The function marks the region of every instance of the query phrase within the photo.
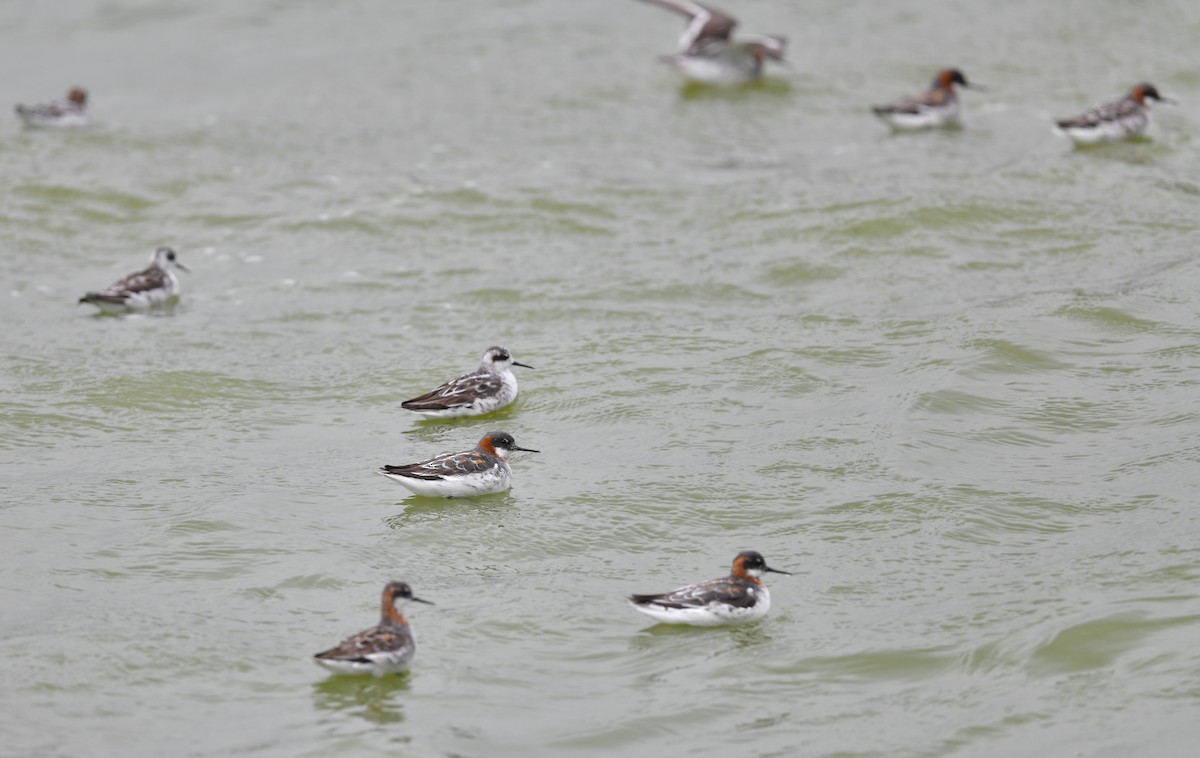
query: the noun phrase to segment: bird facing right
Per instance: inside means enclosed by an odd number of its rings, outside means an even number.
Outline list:
[[[688,24],[679,41],[678,53],[662,58],[672,65],[689,81],[713,85],[740,85],[760,78],[766,60],[783,62],[787,42],[785,37],[769,35],[742,35],[736,42],[731,36],[738,23],[736,19],[714,8],[689,0],[644,0],[688,18]]]
[[[736,556],[733,562],[730,576],[690,585],[662,594],[629,596],[628,601],[632,607],[662,623],[673,623],[697,626],[713,626],[751,622],[764,618],[770,609],[770,593],[761,580],[762,573],[769,572],[787,574],[791,573],[769,567],[761,554],[755,551],[743,551]]]
[[[190,270],[178,261],[174,250],[164,246],[157,249],[150,258],[150,265],[144,270],[127,275],[104,290],[85,293],[77,302],[95,305],[103,312],[112,313],[144,309],[167,302],[177,297],[180,291],[179,281],[170,269]]]
[[[1162,97],[1152,84],[1145,82],[1135,85],[1125,97],[1096,105],[1077,117],[1056,121],[1056,127],[1077,144],[1092,144],[1123,140],[1129,137],[1143,134],[1149,125],[1149,116],[1146,100],[1151,99],[1167,103],[1175,103],[1171,99]]]
[[[15,108],[16,115],[28,126],[37,127],[80,127],[88,125],[89,117],[85,110],[88,92],[79,87],[74,87],[68,93],[65,99],[46,102],[28,106],[18,104]]]
[[[424,394],[401,403],[402,407],[430,418],[451,418],[486,414],[504,407],[516,399],[518,392],[518,384],[510,367],[517,366],[533,369],[529,365],[517,362],[506,348],[494,345],[483,352],[478,370],[449,381]]]
[[[958,84],[965,88],[972,86],[960,70],[951,68],[939,71],[933,80],[929,89],[911,97],[904,98],[886,105],[871,106],[875,115],[896,130],[911,130],[942,127],[957,123],[960,115],[960,103],[954,85]]]
[[[507,459],[513,451],[540,452],[518,446],[510,433],[499,431],[487,433],[472,450],[443,453],[423,461],[402,465],[384,465],[378,472],[420,496],[450,498],[482,495],[507,491],[512,485],[512,473]]]
[[[415,640],[408,621],[400,611],[400,606],[406,601],[411,601],[434,604],[429,601],[415,597],[409,585],[403,582],[392,582],[385,586],[382,595],[380,624],[358,633],[344,640],[335,647],[313,655],[315,662],[334,673],[351,674],[373,674],[378,677],[390,673],[398,673],[407,669],[415,654]]]

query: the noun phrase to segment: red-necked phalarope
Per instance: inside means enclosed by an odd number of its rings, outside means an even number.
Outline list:
[[[477,371],[454,379],[423,395],[403,402],[402,407],[432,418],[447,418],[480,415],[492,412],[514,401],[518,393],[518,384],[510,367],[517,366],[528,368],[534,367],[514,361],[509,351],[502,347],[494,346],[487,349],[483,354]]]
[[[79,299],[79,303],[89,303],[107,312],[144,309],[170,300],[178,296],[180,289],[179,281],[170,269],[172,267],[187,271],[191,270],[176,260],[176,254],[170,247],[159,247],[151,257],[149,267],[141,271],[128,275],[104,290],[97,292],[89,292]]]
[[[87,94],[84,89],[76,87],[71,89],[65,99],[36,104],[31,106],[19,105],[15,107],[16,114],[26,125],[40,127],[77,127],[87,125],[89,119],[85,109]]]
[[[764,572],[790,573],[768,567],[762,555],[754,551],[742,551],[734,559],[730,576],[683,587],[668,593],[653,595],[630,595],[627,600],[633,607],[663,623],[673,623],[697,626],[712,626],[750,622],[764,618],[770,609],[770,594],[760,578]]]
[[[512,482],[512,472],[506,458],[514,451],[539,452],[535,450],[517,446],[512,435],[506,432],[488,432],[473,450],[453,453],[443,453],[430,459],[416,463],[397,466],[387,465],[380,468],[379,473],[399,483],[417,495],[448,498],[481,495],[500,492],[510,489]]]
[[[960,104],[954,85],[958,84],[966,88],[971,87],[963,73],[956,69],[944,69],[937,74],[928,90],[912,97],[902,99],[888,105],[872,106],[873,113],[895,129],[920,129],[946,126],[957,122],[960,114]]]
[[[736,19],[716,9],[688,0],[644,0],[687,17],[689,22],[680,39],[678,53],[662,58],[673,65],[685,78],[701,83],[720,85],[737,85],[757,79],[761,75],[765,60],[783,61],[787,38],[778,36],[758,35],[744,35],[736,42],[730,38],[738,23]]]
[[[1147,98],[1167,103],[1175,103],[1171,99],[1162,97],[1151,83],[1137,84],[1125,97],[1097,105],[1075,118],[1056,121],[1057,128],[1078,144],[1093,144],[1101,142],[1116,141],[1144,133],[1149,123],[1149,113],[1145,102]]]
[[[377,676],[406,671],[415,653],[415,640],[408,621],[400,611],[401,604],[405,601],[414,601],[434,605],[429,601],[415,597],[409,585],[403,582],[391,582],[384,588],[382,596],[381,620],[379,625],[363,631],[342,641],[338,646],[313,655],[316,663],[336,673],[351,674],[373,674]]]

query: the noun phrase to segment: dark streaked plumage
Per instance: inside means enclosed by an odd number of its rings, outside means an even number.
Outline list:
[[[381,620],[379,625],[363,631],[342,641],[338,646],[316,654],[314,658],[317,663],[330,670],[339,673],[382,675],[406,670],[415,654],[415,640],[408,622],[398,608],[405,600],[433,604],[414,596],[409,585],[403,582],[393,582],[384,587],[381,604]]]
[[[178,280],[170,269],[174,267],[186,271],[190,270],[178,261],[175,251],[168,247],[160,247],[151,255],[150,264],[146,269],[127,275],[104,290],[86,293],[78,302],[92,304],[106,311],[116,311],[147,308],[167,301],[179,294],[180,289]]]
[[[770,593],[759,578],[765,572],[790,573],[768,567],[762,555],[754,551],[743,551],[734,559],[730,576],[683,587],[667,593],[629,596],[628,600],[634,608],[664,623],[678,623],[699,626],[712,626],[753,621],[764,618],[770,607]]]
[[[929,89],[919,94],[884,105],[872,106],[872,111],[885,122],[897,129],[917,129],[943,126],[957,122],[960,114],[960,104],[954,85],[958,84],[964,87],[971,87],[964,74],[959,69],[945,69],[938,72]]]
[[[677,54],[664,57],[686,77],[695,81],[711,84],[741,84],[759,78],[765,60],[783,61],[787,42],[785,37],[769,35],[745,35],[735,41],[732,34],[738,23],[735,18],[717,9],[688,0],[644,0],[686,17],[689,21],[679,41]]]
[[[1145,100],[1150,99],[1169,103],[1174,101],[1161,96],[1152,84],[1143,82],[1135,86],[1124,97],[1096,105],[1077,117],[1057,121],[1055,125],[1075,142],[1084,144],[1119,140],[1144,133],[1149,124],[1149,113]]]
[[[19,104],[15,107],[15,111],[25,124],[32,126],[83,126],[87,124],[88,118],[85,108],[88,95],[84,89],[75,86],[68,93],[66,99],[46,102],[28,106]]]
[[[457,497],[487,494],[505,491],[511,487],[512,473],[506,458],[514,451],[540,452],[518,446],[510,433],[497,431],[487,433],[471,451],[444,453],[427,460],[407,465],[384,465],[378,472],[418,495],[434,497]]]
[[[512,402],[518,394],[518,385],[511,370],[511,366],[532,367],[514,360],[507,349],[499,346],[492,346],[483,352],[479,367],[476,371],[449,381],[429,392],[401,403],[403,408],[434,418],[445,418],[480,415],[494,411]]]

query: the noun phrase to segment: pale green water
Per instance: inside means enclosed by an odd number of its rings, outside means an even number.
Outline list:
[[[654,57],[673,49],[678,19],[631,2],[246,3],[11,2],[0,6],[1,105],[59,95],[74,82],[90,87],[97,128],[63,135],[0,126],[3,357],[0,504],[0,754],[19,756],[98,755],[1192,755],[1200,735],[1200,577],[1197,206],[1200,202],[1200,6],[1194,3],[920,4],[727,2],[750,30],[789,34],[792,64],[762,87],[733,93],[685,93]],[[621,597],[720,575],[745,547],[798,575],[770,577],[775,606],[765,623],[729,630],[651,628]],[[544,452],[515,459],[512,492],[471,502],[410,499],[372,469],[468,444],[495,427]],[[382,681],[330,678],[307,657],[375,621],[380,588],[401,578],[438,606],[411,610],[420,648],[411,676]],[[398,402],[464,370],[493,342],[529,363],[518,404],[487,419],[417,422]],[[140,265],[157,244],[173,244],[193,270],[178,308],[149,318],[96,318],[73,300]],[[1074,152],[1048,125],[1147,78],[1182,104],[1156,109],[1152,141]],[[891,138],[864,107],[917,89],[945,63],[992,87],[966,96],[966,129]]]

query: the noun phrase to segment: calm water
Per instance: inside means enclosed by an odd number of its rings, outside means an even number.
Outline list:
[[[0,116],[0,318],[5,323],[0,381],[0,753],[16,756],[531,755],[1192,755],[1200,735],[1200,520],[1195,501],[1199,447],[1200,11],[1198,3],[846,3],[723,2],[753,30],[789,34],[792,64],[758,88],[720,93],[684,89],[654,57],[673,49],[680,19],[632,0],[295,3],[24,1],[0,3],[1,106],[58,96],[76,82],[91,88],[96,127],[79,133],[36,133]],[[705,630],[650,627],[621,597],[720,575],[748,547],[796,577],[772,576],[773,615],[751,627]],[[543,453],[516,458],[512,492],[463,502],[411,498],[372,469],[463,446],[498,427]],[[307,657],[377,620],[378,591],[397,578],[437,604],[411,609],[420,649],[411,675],[381,680],[330,678]],[[438,424],[416,420],[398,402],[471,367],[485,346],[503,343],[524,363],[520,401],[493,417]],[[1048,125],[1144,78],[1182,103],[1157,108],[1150,141],[1074,151]],[[178,308],[148,317],[98,318],[73,300],[135,268],[160,244],[173,244],[193,270]],[[864,108],[915,90],[947,63],[991,88],[965,95],[965,129],[893,138]]]

